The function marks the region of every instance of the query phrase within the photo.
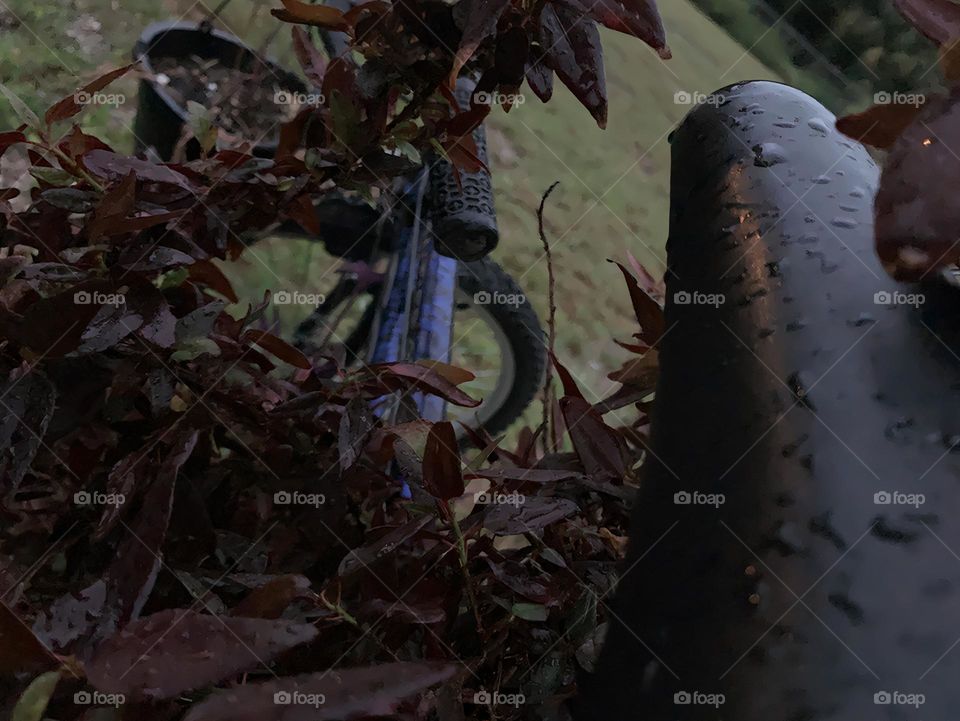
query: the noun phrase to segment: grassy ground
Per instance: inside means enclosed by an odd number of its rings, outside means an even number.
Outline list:
[[[562,85],[546,107],[531,96],[508,115],[495,110],[490,139],[502,238],[495,257],[515,275],[545,318],[547,277],[536,229],[535,210],[543,191],[555,180],[562,181],[546,211],[547,231],[555,250],[558,307],[558,350],[591,395],[602,396],[613,386],[604,376],[621,357],[612,337],[626,338],[634,331],[629,302],[617,269],[607,259],[624,257],[629,250],[655,273],[663,272],[668,212],[669,154],[667,134],[691,107],[674,101],[675,92],[707,92],[741,79],[778,78],[686,0],[661,2],[675,60],[664,63],[638,41],[613,32],[603,32],[610,108],[608,129],[602,132]],[[141,29],[150,21],[181,16],[190,3],[168,0],[79,0],[54,4],[20,0],[1,0],[0,5],[0,78],[38,111],[101,69],[125,61]],[[326,258],[274,250],[263,263],[251,262],[247,271],[251,295],[278,276],[306,276],[328,265]],[[117,86],[128,98],[119,108],[101,108],[85,115],[85,122],[104,132],[122,149],[131,149],[130,128],[135,110],[136,82],[127,79]],[[273,25],[268,3],[234,0],[224,17],[228,28],[256,44]],[[0,100],[0,126],[16,126],[9,108]],[[199,19],[207,10],[201,2],[185,13],[188,19]],[[283,42],[279,39],[270,49],[284,60]]]

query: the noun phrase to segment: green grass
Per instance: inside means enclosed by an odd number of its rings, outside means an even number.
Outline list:
[[[604,396],[614,385],[604,377],[623,357],[613,338],[627,339],[636,330],[627,295],[617,268],[606,261],[633,252],[654,274],[663,272],[669,201],[669,131],[690,108],[673,102],[676,91],[708,92],[741,79],[780,79],[686,0],[661,2],[674,59],[665,63],[639,41],[613,32],[603,32],[610,108],[608,128],[603,132],[559,82],[553,100],[545,106],[531,96],[507,115],[496,109],[490,124],[490,143],[502,240],[494,256],[518,279],[532,301],[546,318],[547,275],[534,215],[542,192],[555,180],[561,180],[546,209],[546,229],[554,248],[557,283],[559,353],[592,396]],[[0,16],[0,77],[38,112],[100,70],[126,61],[141,29],[150,21],[178,16],[190,3],[125,0],[121,3],[81,0],[54,5],[22,0],[7,0],[11,11]],[[314,251],[274,248],[268,255],[249,260],[240,273],[251,298],[280,278],[291,279],[290,287],[309,288],[312,277],[328,268],[328,259]],[[107,135],[122,150],[130,150],[137,82],[128,78],[116,85],[128,101],[116,110],[101,109],[84,117],[84,123]],[[234,0],[225,16],[227,26],[255,45],[274,26],[266,4]],[[17,124],[8,107],[0,100],[0,121],[8,128]],[[290,60],[280,40],[270,48],[282,60]],[[206,10],[200,4],[186,16],[198,20]]]

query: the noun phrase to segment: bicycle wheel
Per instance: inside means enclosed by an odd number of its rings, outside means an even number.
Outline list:
[[[461,386],[466,392],[482,401],[480,406],[471,409],[449,406],[448,413],[451,420],[484,427],[490,433],[499,433],[519,418],[539,390],[547,361],[544,333],[536,313],[516,282],[494,260],[485,259],[459,264],[451,363],[469,369],[476,375],[476,379]],[[376,305],[374,299],[380,288],[372,288],[365,294],[354,294],[355,282],[346,276],[323,303],[297,330],[297,344],[306,349],[315,348],[323,338],[332,338],[346,346],[348,361],[354,364],[365,356]],[[348,312],[343,312],[348,303],[353,305]]]

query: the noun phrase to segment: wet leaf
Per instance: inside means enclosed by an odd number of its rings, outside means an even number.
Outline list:
[[[607,125],[607,98],[601,41],[595,22],[585,16],[583,12],[566,5],[547,3],[542,10],[540,28],[541,46],[548,49],[546,53],[547,62],[561,80],[592,115],[602,129]]]
[[[52,383],[38,370],[10,377],[0,393],[0,408],[3,412],[0,422],[0,477],[7,488],[17,488],[30,467],[41,445],[41,441],[54,411],[56,400],[56,391]]]
[[[659,53],[662,59],[668,59],[672,56],[666,44],[665,31],[655,0],[599,0],[593,3],[586,0],[564,0],[587,10],[590,16],[608,28],[634,36],[642,40]]]
[[[339,461],[342,470],[350,469],[359,457],[368,439],[376,426],[376,422],[367,402],[360,398],[354,398],[348,404],[346,410],[341,417],[338,440]]]
[[[380,559],[390,555],[401,545],[417,536],[422,530],[434,520],[433,516],[423,515],[414,518],[405,524],[394,528],[381,536],[374,542],[361,548],[352,550],[342,559],[338,572],[339,576],[344,577],[374,563]]]
[[[524,499],[522,503],[491,505],[484,519],[484,527],[498,537],[535,532],[576,512],[579,508],[573,501],[563,498],[534,496]]]
[[[83,155],[82,162],[88,171],[101,178],[120,180],[132,172],[141,180],[172,184],[192,189],[193,185],[186,176],[169,166],[155,163],[137,158],[125,157],[104,149],[95,149]]]
[[[202,615],[186,609],[167,609],[129,624],[98,647],[86,668],[90,684],[104,693],[121,693],[133,700],[157,700],[173,698],[187,691],[216,683],[248,669],[259,668],[293,647],[312,641],[317,633],[314,626],[290,621]]]
[[[116,557],[108,569],[106,575],[109,592],[109,604],[118,624],[122,624],[139,616],[152,591],[162,563],[162,548],[170,521],[177,476],[181,468],[195,448],[199,432],[184,426],[173,439],[169,450],[146,494],[141,508],[127,529],[128,533],[117,550]],[[111,623],[114,619],[112,615],[100,623]]]
[[[90,586],[78,592],[68,592],[55,601],[46,613],[41,614],[34,625],[34,633],[46,644],[60,653],[70,652],[74,643],[84,638],[98,618],[102,615],[106,602],[107,587],[103,580],[98,580]]]

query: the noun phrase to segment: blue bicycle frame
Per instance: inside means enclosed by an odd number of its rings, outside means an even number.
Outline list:
[[[414,209],[412,224],[401,228],[394,238],[393,265],[388,274],[386,291],[381,295],[382,303],[373,331],[375,340],[370,357],[370,363],[384,363],[427,359],[450,362],[454,305],[457,280],[457,260],[440,255],[434,250],[428,221],[424,216],[424,199],[429,177],[429,168],[425,168],[403,188],[401,199],[404,204]],[[445,413],[445,401],[436,396],[419,392],[413,395],[413,402],[421,418],[431,421],[443,420]],[[389,413],[394,405],[379,409],[382,414]]]

